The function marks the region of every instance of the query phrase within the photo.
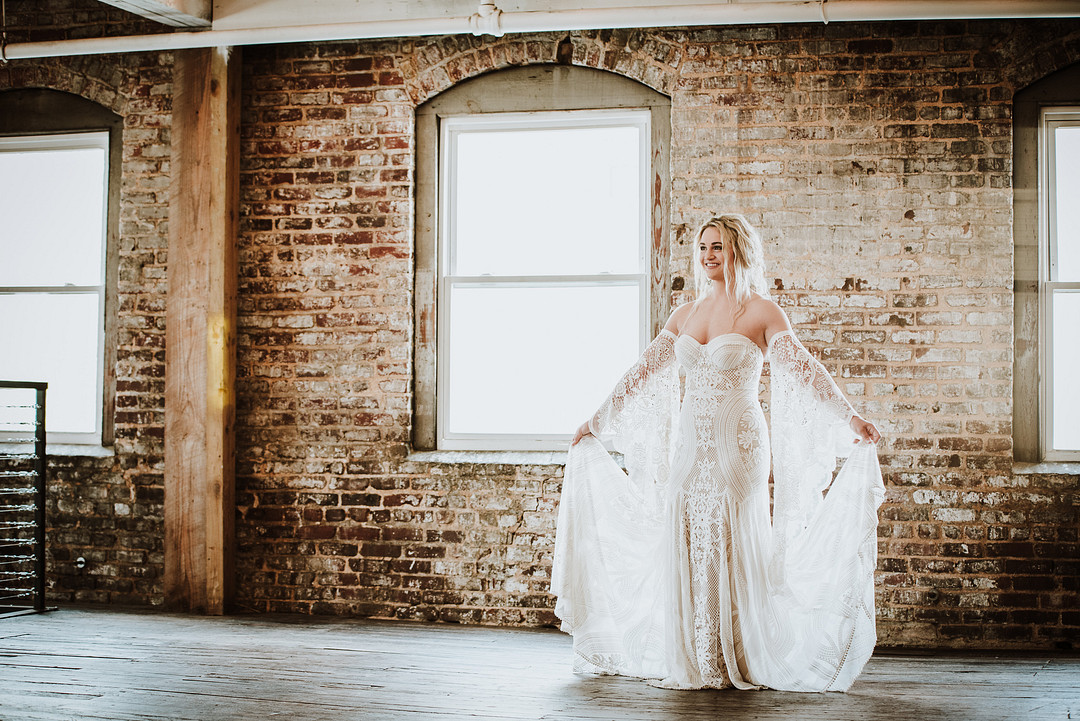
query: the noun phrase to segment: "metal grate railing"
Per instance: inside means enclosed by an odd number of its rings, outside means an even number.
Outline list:
[[[45,401],[47,384],[43,382],[0,381],[0,616],[16,613],[45,610],[45,502],[46,468]]]

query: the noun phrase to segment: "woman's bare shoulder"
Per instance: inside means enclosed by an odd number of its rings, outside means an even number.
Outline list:
[[[774,301],[766,297],[756,294],[747,304],[747,310],[752,316],[756,324],[763,329],[767,342],[774,334],[791,328],[790,322],[784,310]]]
[[[678,306],[671,314],[664,328],[675,334],[691,313],[696,301],[688,301]]]
[[[780,306],[770,298],[754,293],[750,300],[746,303],[746,310],[763,319],[775,319],[781,317],[786,318],[786,314]]]

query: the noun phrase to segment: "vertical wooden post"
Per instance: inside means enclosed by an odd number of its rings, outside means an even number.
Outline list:
[[[174,71],[166,329],[165,417],[165,604],[171,609],[223,615],[233,595],[235,351],[239,159],[239,54],[235,48],[176,50]]]

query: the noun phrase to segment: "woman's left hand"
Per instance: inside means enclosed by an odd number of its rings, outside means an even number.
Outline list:
[[[858,437],[854,442],[864,441],[872,443],[876,443],[880,438],[880,433],[874,425],[857,415],[854,415],[851,419],[849,425]]]
[[[573,446],[577,444],[585,435],[593,435],[588,422],[585,422],[577,429],[570,445]]]

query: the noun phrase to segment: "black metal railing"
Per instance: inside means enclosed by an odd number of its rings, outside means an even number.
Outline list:
[[[46,463],[45,403],[47,384],[43,382],[0,381],[0,616],[31,611],[45,611],[45,509]]]

